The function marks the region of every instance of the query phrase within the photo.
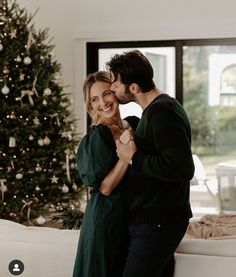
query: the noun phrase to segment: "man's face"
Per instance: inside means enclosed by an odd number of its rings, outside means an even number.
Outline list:
[[[111,82],[112,80],[111,90],[114,91],[119,102],[119,103],[124,104],[134,101],[134,97],[132,93],[130,92],[129,87],[129,86],[122,83],[121,80],[120,75],[116,76],[118,77],[116,79],[113,73],[111,73]]]

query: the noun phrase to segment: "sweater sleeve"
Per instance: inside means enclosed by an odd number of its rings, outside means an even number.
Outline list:
[[[135,152],[132,158],[132,166],[143,175],[165,181],[175,182],[182,181],[187,181],[192,179],[194,171],[194,167],[191,150],[191,144],[189,135],[187,130],[186,121],[182,120],[175,114],[164,109],[158,111],[152,112],[147,121],[146,128],[147,142],[152,145],[153,151],[150,153],[146,153],[139,150]]]

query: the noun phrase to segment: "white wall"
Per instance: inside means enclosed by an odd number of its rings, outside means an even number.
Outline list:
[[[85,129],[85,114],[81,89],[81,85],[85,76],[85,41],[149,40],[189,39],[200,38],[223,38],[236,37],[236,15],[235,17],[236,4],[236,0],[200,0],[196,1],[188,0],[179,0],[175,2],[174,0],[119,0],[121,1],[110,0],[17,0],[21,7],[26,7],[32,14],[38,7],[40,8],[34,19],[37,28],[50,28],[49,34],[54,37],[53,42],[56,46],[54,50],[58,61],[62,64],[63,69],[64,83],[70,85],[68,91],[74,93],[74,108],[79,118],[79,130],[83,133]]]

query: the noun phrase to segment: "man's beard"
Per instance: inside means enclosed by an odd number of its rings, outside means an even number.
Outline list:
[[[124,96],[118,98],[118,102],[121,104],[126,104],[130,102],[134,102],[134,97],[132,93],[130,92],[128,84],[127,86],[126,84]]]

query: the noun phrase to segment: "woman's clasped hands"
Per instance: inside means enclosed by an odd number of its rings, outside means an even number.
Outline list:
[[[116,148],[117,146],[116,152],[119,158],[124,161],[128,163],[131,163],[131,159],[133,155],[136,151],[137,149],[134,140],[133,134],[133,130],[131,128],[127,128],[122,134],[119,139],[116,140]]]

